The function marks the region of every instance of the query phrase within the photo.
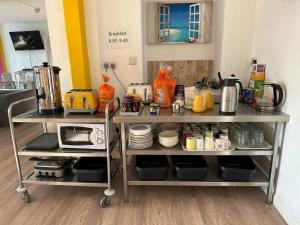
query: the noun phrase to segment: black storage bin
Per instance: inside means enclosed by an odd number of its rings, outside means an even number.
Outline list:
[[[250,156],[220,156],[218,157],[219,165],[219,169],[220,175],[224,180],[228,181],[247,182],[252,180],[252,179],[255,175],[256,171],[256,167],[253,161]]]
[[[201,156],[172,156],[172,160],[174,173],[176,177],[178,180],[189,181],[197,181],[204,180],[206,176],[208,167],[206,162],[204,158]]]
[[[140,180],[150,181],[151,180],[165,180],[167,176],[168,170],[168,161],[166,156],[136,156],[136,168],[137,178]]]
[[[73,165],[72,170],[77,181],[90,182],[101,182],[105,180],[107,176],[107,158],[103,157],[99,158],[89,157],[82,157]]]

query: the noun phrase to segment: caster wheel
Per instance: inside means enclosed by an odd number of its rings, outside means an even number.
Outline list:
[[[31,197],[27,191],[23,191],[25,192],[21,192],[21,194],[22,198],[25,203],[30,203],[31,201]]]
[[[111,201],[111,197],[109,196],[103,196],[100,201],[100,204],[102,208],[105,208],[110,206]]]

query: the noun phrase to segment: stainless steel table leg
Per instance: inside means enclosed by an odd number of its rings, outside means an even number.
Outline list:
[[[124,196],[124,200],[127,204],[128,200],[128,193],[127,170],[127,164],[126,147],[126,135],[125,124],[123,123],[121,123],[121,138],[122,150],[122,154],[123,172],[123,182]]]
[[[49,132],[48,131],[47,127],[47,123],[45,122],[42,123],[43,131],[45,133]]]
[[[274,193],[275,189],[274,185],[275,179],[276,168],[278,164],[278,158],[279,154],[278,153],[279,147],[279,143],[280,133],[282,130],[283,126],[283,122],[278,122],[276,123],[275,132],[275,137],[273,146],[274,150],[274,152],[272,158],[270,171],[269,176],[269,186],[267,192],[267,203],[272,205]]]

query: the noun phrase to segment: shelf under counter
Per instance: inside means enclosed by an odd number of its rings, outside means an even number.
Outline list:
[[[18,155],[21,156],[26,156],[45,157],[105,157],[108,155],[107,154],[106,150],[95,150],[85,149],[87,150],[79,149],[63,149],[59,148],[52,150],[30,150],[25,148],[21,148],[18,152]]]
[[[216,159],[211,159],[207,160],[208,164],[208,169],[207,174],[205,179],[201,181],[182,181],[177,179],[173,174],[172,168],[170,169],[166,180],[156,181],[145,181],[137,179],[136,171],[134,166],[134,162],[129,166],[128,175],[128,185],[137,186],[147,186],[145,185],[154,186],[240,186],[265,187],[269,186],[269,180],[259,168],[257,168],[257,172],[251,181],[236,182],[232,181],[226,181],[222,179],[219,175],[219,173]]]
[[[52,114],[46,115],[42,115],[38,114],[36,110],[33,110],[16,116],[12,118],[12,122],[17,123],[70,123],[104,123],[105,121],[105,113],[96,113],[92,114],[88,113],[77,114],[67,113]],[[113,112],[109,113],[109,119],[111,119],[115,113],[116,112]]]
[[[273,149],[261,149],[253,150],[255,149],[235,150],[228,150],[212,151],[208,150],[198,151],[184,151],[180,145],[178,145],[172,148],[167,148],[160,145],[159,143],[155,142],[153,146],[147,149],[140,150],[131,148],[127,146],[126,155],[237,155],[235,156],[241,155],[245,155],[254,156],[263,155],[268,156],[273,155]]]
[[[70,171],[63,177],[59,178],[43,177],[35,176],[33,171],[22,181],[22,183],[27,184],[50,185],[59,186],[72,186],[91,187],[108,187],[108,183],[106,181],[102,182],[81,182],[76,180],[74,174]]]

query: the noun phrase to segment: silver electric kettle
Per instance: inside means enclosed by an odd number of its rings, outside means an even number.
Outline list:
[[[221,115],[235,115],[237,110],[239,100],[239,96],[243,93],[243,88],[242,84],[240,80],[232,76],[231,78],[222,79],[220,82],[221,86],[221,92],[220,107],[219,111]],[[239,85],[239,91],[237,85]]]

